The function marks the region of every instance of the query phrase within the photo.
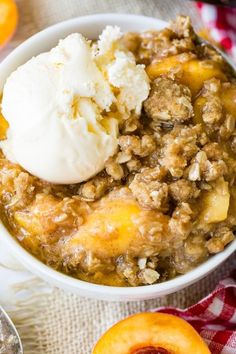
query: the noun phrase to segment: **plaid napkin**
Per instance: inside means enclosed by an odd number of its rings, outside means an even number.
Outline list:
[[[199,333],[208,345],[212,354],[236,354],[236,269],[232,275],[232,276],[220,281],[215,290],[209,295],[196,304],[184,310],[172,307],[165,307],[159,308],[154,311],[172,314],[181,317],[190,323]]]
[[[198,6],[201,18],[204,24],[209,31],[210,36],[224,48],[234,59],[236,62],[236,8],[231,8],[205,4],[198,2],[197,5]]]

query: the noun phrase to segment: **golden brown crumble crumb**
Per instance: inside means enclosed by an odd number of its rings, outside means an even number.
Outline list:
[[[146,114],[152,119],[156,121],[170,121],[173,123],[178,122],[180,123],[188,120],[192,117],[193,113],[193,108],[191,102],[191,93],[188,87],[177,83],[170,79],[166,78],[160,78],[155,80],[152,85],[152,89],[148,99],[145,101],[144,106]]]
[[[210,253],[217,253],[223,250],[224,250],[225,246],[229,243],[234,239],[234,236],[233,231],[226,227],[221,227],[216,231],[211,239],[207,241],[206,245]]]
[[[122,151],[123,151],[127,154],[133,154],[137,156],[144,157],[148,156],[148,155],[154,151],[156,146],[155,139],[153,136],[145,135],[140,139],[138,136],[132,135],[124,135],[119,138],[119,143],[121,150]]]
[[[171,196],[175,201],[180,202],[185,202],[189,200],[189,199],[196,198],[199,196],[200,190],[196,187],[196,183],[185,179],[179,179],[169,185],[169,191]]]
[[[78,193],[81,197],[84,200],[89,201],[93,201],[98,199],[102,197],[114,184],[114,183],[113,179],[107,176],[97,176],[87,182],[83,183],[79,186]]]
[[[162,211],[167,209],[168,189],[168,185],[165,183],[160,181],[165,173],[165,168],[160,168],[152,169],[146,168],[140,173],[136,174],[133,180],[129,186],[134,196],[142,206],[153,209],[162,210]]]
[[[177,242],[181,242],[187,238],[191,231],[192,225],[192,217],[193,213],[189,204],[187,203],[182,203],[175,209],[171,219],[170,218],[169,225],[170,229],[178,240]]]

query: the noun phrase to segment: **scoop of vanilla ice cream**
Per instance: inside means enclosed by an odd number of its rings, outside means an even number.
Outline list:
[[[109,84],[105,79],[93,59],[89,43],[79,34],[72,34],[64,40],[60,41],[58,46],[50,51],[33,58],[14,72],[6,82],[3,93],[2,106],[2,112],[9,124],[10,128],[8,132],[7,140],[2,143],[3,150],[9,158],[14,160],[34,175],[53,183],[61,183],[65,184],[81,182],[91,177],[103,169],[105,161],[117,150],[117,123],[115,119],[110,119],[109,129],[103,127],[103,118],[101,114],[101,110],[108,110],[115,98]]]
[[[111,115],[110,106],[114,112],[114,106],[120,111],[130,115],[133,111],[139,114],[142,101],[147,98],[149,90],[149,82],[143,67],[136,64],[132,55],[119,47],[120,30],[116,27],[107,27],[100,39],[100,45],[95,49],[81,34],[71,34],[49,52],[38,55],[27,62],[10,75],[4,87],[2,102],[2,113],[9,124],[6,140],[1,142],[2,149],[8,159],[19,164],[33,175],[53,183],[67,184],[85,181],[99,172],[103,169],[108,158],[116,152],[118,144],[118,121]],[[137,75],[127,87],[125,75]],[[114,86],[119,88],[119,93],[114,90]],[[109,41],[104,38],[110,37]]]
[[[150,89],[149,80],[145,71],[145,65],[136,65],[136,63],[134,55],[123,48],[121,42],[118,40],[123,36],[118,26],[107,26],[101,34],[97,43],[95,46],[96,52],[96,58],[102,68],[106,73],[110,84],[117,89],[119,89],[116,98],[116,103],[118,111],[123,114],[123,119],[127,119],[130,115],[131,112],[138,115],[141,113],[142,103],[147,98]]]
[[[129,116],[132,111],[136,114],[140,114],[142,106],[143,101],[147,98],[149,90],[149,83],[146,79],[146,75],[143,65],[136,65],[135,59],[131,53],[127,53],[117,50],[115,53],[115,60],[109,64],[107,69],[109,82],[115,87],[119,89],[120,92],[117,96],[117,104],[119,111],[125,115]]]

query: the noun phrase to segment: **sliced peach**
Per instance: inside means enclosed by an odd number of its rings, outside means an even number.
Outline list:
[[[31,213],[23,211],[18,211],[16,212],[15,213],[14,218],[17,224],[22,228],[26,230],[31,234],[36,235],[42,232],[42,228],[39,222],[39,220],[34,217]]]
[[[14,0],[0,0],[0,47],[4,45],[11,38],[15,31],[17,26],[18,20],[18,12],[17,7]]]
[[[6,133],[9,126],[8,122],[6,120],[0,112],[0,140],[6,139]]]
[[[33,203],[29,206],[28,210],[24,211],[15,211],[14,217],[18,225],[23,228],[29,233],[34,236],[35,235],[40,235],[46,233],[52,232],[56,229],[57,225],[53,221],[52,219],[54,215],[56,209],[58,205],[58,201],[52,196],[44,194],[40,194]]]
[[[204,124],[202,117],[203,108],[206,102],[207,102],[207,98],[202,96],[199,96],[194,103],[194,107],[193,105],[194,111],[194,115],[193,122],[196,124]]]
[[[177,354],[211,354],[207,346],[199,335],[192,326],[185,321],[175,316],[162,313],[140,313],[120,321],[107,331],[100,339],[93,349],[93,354]]]
[[[77,216],[77,208],[81,205],[69,203],[71,208],[67,210],[63,200],[57,199],[55,196],[43,194],[36,194],[36,199],[24,210],[16,211],[14,214],[14,219],[17,227],[23,229],[24,238],[21,241],[25,248],[33,251],[38,249],[40,249],[40,244],[52,244],[57,242],[59,236],[58,229],[63,229],[65,233],[69,235],[75,228],[77,219],[80,215],[79,210]]]
[[[24,237],[25,238],[20,240],[21,245],[31,253],[35,255],[38,255],[40,251],[40,238],[38,236],[29,234],[24,236]]]
[[[64,232],[70,234],[76,226],[77,218],[80,217],[79,209],[80,205],[76,204],[70,204],[70,208],[67,210],[63,200],[58,199],[51,195],[43,194],[36,194],[36,198],[26,210],[16,211],[14,214],[14,218],[17,226],[24,229],[24,234],[26,235],[22,241],[25,247],[28,248],[36,242],[46,243],[47,244],[56,242],[58,239],[58,235],[57,230],[63,228]]]
[[[230,196],[228,184],[222,177],[216,183],[215,187],[209,191],[204,192],[201,204],[202,206],[202,211],[200,215],[200,219],[207,223],[211,223],[220,222],[227,218],[230,200]]]
[[[193,96],[197,94],[203,86],[204,81],[214,78],[221,79],[219,80],[226,81],[227,79],[223,72],[219,64],[212,61],[203,61],[196,59],[187,62],[183,64],[182,69],[183,67],[183,73],[182,77],[180,81],[191,89]]]
[[[182,62],[181,64],[180,56],[176,55],[175,55],[173,56],[172,56],[164,58],[160,61],[152,63],[148,66],[146,70],[148,75],[151,79],[154,79],[161,75],[166,74],[171,70],[178,66],[182,67]]]
[[[140,208],[136,202],[132,200],[122,201],[117,200],[113,201],[107,201],[107,203],[97,209],[91,214],[87,216],[87,219],[84,225],[82,225],[76,236],[71,241],[69,247],[77,246],[78,244],[103,257],[115,257],[126,252],[131,242],[135,237],[138,230],[133,221],[134,218],[137,217],[140,212]]]
[[[118,275],[116,271],[105,272],[101,272],[97,271],[93,274],[89,274],[82,271],[76,270],[76,274],[79,279],[88,282],[103,285],[122,287],[123,287],[127,286],[127,282],[122,278]]]
[[[163,228],[167,227],[167,217],[152,211],[143,211],[136,201],[132,199],[122,199],[110,200],[105,197],[101,204],[96,208],[94,212],[87,216],[84,224],[80,228],[76,235],[66,244],[66,253],[73,253],[76,248],[81,246],[86,249],[87,249],[100,258],[107,258],[116,257],[127,252],[132,247],[134,254],[136,249],[139,250],[144,241],[139,230],[137,221],[145,212],[149,223],[152,220],[159,221],[163,226]]]
[[[222,89],[220,94],[221,100],[222,98],[222,103],[226,112],[232,114],[235,118],[236,116],[236,85],[232,85],[232,86],[225,88]],[[195,101],[194,106],[195,119],[195,123],[202,123],[202,112],[204,104],[207,102],[207,98],[203,96],[199,96]]]
[[[220,94],[219,92],[219,97],[221,98],[225,113],[229,113],[230,114],[235,118],[236,118],[236,85],[230,85],[232,86],[226,88],[222,88]],[[194,103],[193,108],[194,106],[194,116],[193,121],[196,125],[200,123],[204,126],[205,125],[202,118],[203,108],[207,101],[207,97],[201,95],[199,96],[198,96]],[[230,155],[232,154],[232,150],[230,148],[229,143],[225,142],[224,141],[225,149]]]
[[[236,85],[234,85],[226,89],[223,89],[221,96],[224,107],[227,112],[231,114],[236,118]]]
[[[229,211],[229,215],[233,215],[233,217],[236,217],[236,188],[235,186],[231,186],[230,191],[230,200]]]
[[[180,56],[172,56],[163,59],[159,62],[155,62],[150,64],[147,68],[147,72],[150,78],[154,79],[161,75],[167,74],[175,68],[179,67],[183,73],[178,78],[179,82],[189,87],[194,97],[198,92],[199,92],[203,85],[204,81],[213,78],[217,78],[225,82],[227,78],[221,69],[220,65],[216,62],[196,59],[192,59],[188,61],[184,62],[180,62]]]

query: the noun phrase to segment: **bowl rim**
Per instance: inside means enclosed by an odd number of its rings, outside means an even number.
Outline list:
[[[122,298],[128,297],[149,296],[158,296],[158,293],[168,292],[172,292],[191,284],[201,278],[207,275],[210,271],[215,269],[221,263],[229,257],[236,249],[236,240],[232,241],[222,252],[212,256],[204,262],[185,274],[181,275],[169,280],[156,284],[132,287],[121,287],[96,284],[84,281],[62,273],[43,263],[26,250],[21,245],[7,229],[0,220],[0,237],[5,244],[12,250],[12,253],[24,263],[28,264],[28,268],[32,266],[32,272],[36,271],[44,277],[51,280],[56,280],[58,284],[64,285],[68,288],[82,291],[100,296],[106,294],[110,297],[114,296],[116,298],[120,296]],[[81,26],[89,21],[94,24],[104,22],[103,26],[107,24],[113,24],[117,21],[120,26],[122,22],[132,21],[136,23],[148,21],[156,27],[158,23],[162,27],[167,26],[167,22],[156,18],[139,15],[127,14],[108,13],[104,14],[96,14],[78,17],[73,18],[53,25],[35,34],[22,43],[7,56],[0,64],[0,72],[4,71],[4,67],[14,62],[16,58],[26,52],[31,46],[33,42],[47,37],[48,33],[56,33],[58,29],[69,28],[76,24]]]
[[[103,26],[110,25],[114,25],[114,21],[119,21],[119,25],[126,24],[129,19],[132,22],[141,23],[147,21],[151,23],[155,27],[164,27],[168,26],[168,22],[157,18],[142,15],[122,13],[97,13],[99,14],[94,14],[82,16],[78,16],[73,18],[62,21],[47,27],[41,31],[37,32],[25,40],[18,46],[11,51],[0,63],[0,72],[2,68],[16,56],[20,55],[28,49],[31,45],[34,40],[39,40],[41,37],[47,39],[47,34],[52,33],[50,34],[56,33],[58,29],[64,27],[64,29],[69,28],[74,25],[79,24],[80,26],[88,24],[88,21],[92,21],[96,26],[102,21],[107,23]],[[39,53],[43,53],[42,51]]]

